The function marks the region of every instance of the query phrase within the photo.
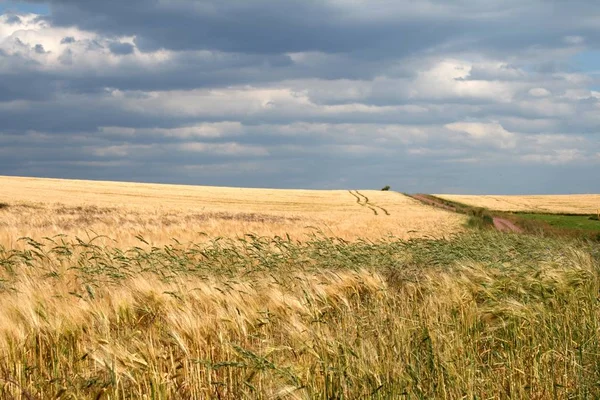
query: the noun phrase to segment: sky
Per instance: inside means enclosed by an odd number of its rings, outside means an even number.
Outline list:
[[[0,175],[252,187],[328,189],[379,189],[386,185],[401,192],[493,194],[600,193],[600,3],[596,0],[143,0],[70,0],[0,1]]]

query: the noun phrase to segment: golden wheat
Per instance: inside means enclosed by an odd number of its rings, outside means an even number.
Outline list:
[[[2,255],[4,290],[0,290],[0,395],[16,399],[45,398],[119,399],[136,398],[306,399],[357,398],[598,398],[597,354],[600,348],[597,332],[599,274],[597,262],[583,249],[548,240],[488,233],[447,242],[392,242],[373,244],[323,241],[302,245],[280,240],[276,252],[267,241],[252,240],[242,249],[219,247],[191,253],[176,247],[160,251],[105,254],[107,249],[88,245],[49,247],[33,243],[31,250]],[[109,267],[123,264],[135,272],[104,283]],[[169,276],[163,273],[179,267],[182,259],[189,271]],[[221,258],[226,271],[218,271],[213,264]],[[89,251],[80,263],[78,251]]]
[[[452,195],[440,194],[435,196],[445,199],[477,207],[481,207],[497,211],[520,212],[556,213],[575,214],[596,214],[600,208],[600,194],[553,195]]]
[[[262,236],[290,236],[301,241],[319,230],[330,236],[353,240],[359,238],[376,239],[391,235],[401,238],[433,236],[439,237],[461,231],[464,217],[430,207],[398,193],[375,191],[340,191],[251,189],[65,180],[9,177],[0,177],[0,202],[9,205],[0,209],[0,243],[10,248],[15,246],[17,238],[25,236],[34,238],[49,237],[59,234],[82,237],[105,235],[115,239],[120,246],[128,246],[140,243],[135,237],[140,235],[152,245],[168,244],[174,239],[184,242],[197,242],[216,237],[238,237],[250,233]]]
[[[483,231],[453,235],[451,240],[398,240],[386,237],[387,233],[403,238],[447,235],[461,230],[462,217],[429,207],[399,194],[370,191],[290,191],[11,178],[0,179],[0,399],[112,399],[184,399],[493,398],[599,398],[598,337],[600,255],[595,244],[557,239]],[[113,240],[83,240],[87,234],[107,234]],[[158,247],[138,246],[143,239]],[[42,238],[65,232],[67,237]]]

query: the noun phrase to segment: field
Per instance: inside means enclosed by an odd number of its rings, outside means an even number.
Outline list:
[[[515,212],[545,213],[568,214],[584,214],[588,215],[595,214],[600,210],[600,194],[557,195],[517,195],[513,196],[505,195],[452,195],[440,194],[435,196],[444,199],[476,207],[480,207],[498,211]]]
[[[288,191],[121,184],[2,178],[0,218],[0,395],[4,399],[377,399],[600,398],[600,245],[580,239],[497,232],[490,228],[466,229],[463,217],[420,204],[397,193]],[[82,236],[92,226],[117,240]],[[189,215],[205,215],[204,219],[188,220]],[[17,234],[29,232],[29,237],[18,241]],[[192,233],[199,225],[207,234]],[[64,231],[68,236],[48,237]]]
[[[549,214],[519,213],[519,217],[537,221],[542,221],[554,227],[575,230],[600,231],[600,222],[597,217],[585,215],[571,215]]]
[[[361,237],[375,240],[390,235],[406,239],[414,237],[440,237],[461,231],[465,218],[448,212],[431,208],[398,193],[375,191],[326,191],[247,189],[64,180],[0,177],[0,204],[5,204],[0,210],[0,243],[12,248],[17,238],[25,236],[37,239],[62,234],[84,238],[105,235],[115,240],[119,246],[132,246],[141,243],[136,237],[141,235],[149,244],[158,246],[171,243],[173,238],[181,242],[198,242],[219,236],[234,238],[250,233],[260,236],[289,236],[302,241],[320,230],[328,236],[351,240]]]

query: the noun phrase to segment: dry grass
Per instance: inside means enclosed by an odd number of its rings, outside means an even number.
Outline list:
[[[577,244],[522,236],[483,232],[445,241],[350,243],[321,239],[299,245],[286,240],[251,239],[236,244],[219,242],[190,249],[177,246],[147,252],[137,248],[127,252],[86,243],[75,245],[30,242],[27,250],[0,252],[0,398],[39,399],[217,398],[221,399],[490,398],[598,398],[600,373],[598,323],[599,264],[589,249]]]
[[[596,214],[600,207],[600,194],[557,195],[451,195],[447,195],[444,194],[435,196],[445,199],[477,207],[481,207],[497,211],[520,212],[554,213],[575,214]]]
[[[433,236],[440,237],[461,231],[464,217],[423,205],[412,199],[394,192],[369,191],[351,192],[343,191],[285,190],[249,189],[65,180],[7,177],[0,177],[0,202],[8,205],[0,209],[0,243],[8,247],[16,246],[16,239],[25,236],[37,239],[62,234],[84,238],[97,235],[106,235],[116,240],[119,246],[139,244],[135,236],[142,235],[150,244],[159,246],[168,243],[174,238],[182,242],[198,242],[219,236],[236,237],[251,233],[261,236],[290,236],[295,239],[304,240],[318,229],[329,236],[352,240],[359,238],[376,239],[390,235],[402,238]]]

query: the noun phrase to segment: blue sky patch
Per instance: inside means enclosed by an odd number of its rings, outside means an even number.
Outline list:
[[[50,10],[48,4],[36,4],[20,2],[10,1],[6,1],[1,3],[0,4],[0,14],[3,14],[7,12],[22,12],[33,13],[42,15],[46,15],[50,14]]]

